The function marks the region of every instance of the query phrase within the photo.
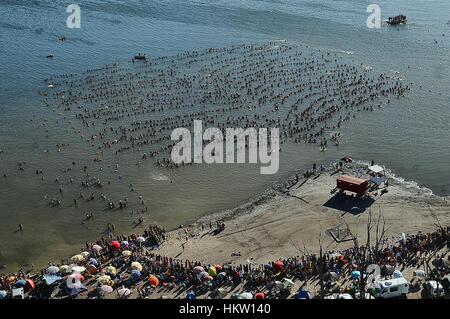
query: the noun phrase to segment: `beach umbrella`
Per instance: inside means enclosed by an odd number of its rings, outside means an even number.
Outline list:
[[[85,267],[79,266],[75,266],[71,268],[72,273],[73,272],[82,273],[87,269]]]
[[[92,250],[97,253],[101,251],[102,249],[102,247],[98,245],[93,245]]]
[[[98,270],[97,269],[94,265],[90,265],[87,270],[89,273],[89,274],[93,275],[97,274]]]
[[[399,270],[394,270],[393,274],[394,278],[402,278],[403,276],[402,272]]]
[[[215,277],[217,275],[217,271],[215,267],[214,266],[210,266],[208,270],[208,274],[213,277]]]
[[[352,271],[351,273],[351,277],[352,279],[356,279],[356,278],[360,277],[360,271]]]
[[[117,269],[116,268],[112,266],[109,266],[105,268],[105,272],[110,275],[115,276],[116,276],[117,272]]]
[[[283,283],[285,287],[289,287],[293,285],[294,285],[294,283],[291,279],[285,278],[283,279]]]
[[[50,266],[49,268],[48,266],[47,272],[51,274],[54,273],[56,273],[60,271],[60,270],[61,269],[56,266]]]
[[[425,271],[421,270],[418,270],[414,271],[414,276],[416,276],[420,278],[425,278],[426,276],[426,275]]]
[[[13,284],[14,289],[15,288],[20,288],[25,286],[26,285],[26,281],[24,280],[19,280],[17,281]]]
[[[60,272],[63,273],[67,273],[69,268],[69,266],[67,265],[63,265],[59,267]]]
[[[203,272],[204,272],[204,268],[201,266],[197,266],[193,268],[195,274],[196,272],[197,274]]]
[[[130,295],[131,294],[131,290],[127,288],[122,288],[118,290],[118,293],[119,297],[125,297]]]
[[[121,247],[127,247],[129,244],[129,242],[124,240],[125,241],[121,241],[120,245],[121,243]]]
[[[87,291],[87,288],[79,282],[76,283],[67,285],[66,288],[66,290],[69,294],[69,296],[75,296],[82,292]]]
[[[127,257],[131,255],[132,253],[132,252],[128,250],[125,250],[122,252],[122,256]]]
[[[284,264],[280,261],[276,261],[273,265],[274,270],[276,271],[280,271],[284,269]]]
[[[139,270],[135,269],[133,270],[132,271],[132,275],[139,277],[141,276],[141,272]]]
[[[217,276],[220,278],[223,277],[226,277],[226,273],[224,272],[220,272],[220,274],[219,272]]]
[[[146,240],[144,237],[140,236],[138,238],[137,236],[137,241],[142,243],[143,242]]]
[[[79,262],[84,260],[85,259],[83,255],[79,254],[77,255],[75,255],[71,257],[71,261],[75,262]]]
[[[25,287],[27,291],[31,291],[35,288],[35,284],[33,280],[29,279],[24,280],[26,281],[26,285]]]
[[[102,285],[100,289],[102,289],[100,290],[106,293],[110,293],[113,292],[113,288],[111,286],[107,285]]]
[[[110,243],[110,247],[115,250],[118,250],[120,247],[120,243],[117,241],[111,241]]]
[[[85,252],[81,252],[80,255],[82,255],[85,259],[91,254],[89,252],[83,251]]]
[[[196,299],[196,296],[194,292],[192,291],[191,291],[187,293],[186,298],[187,299]]]
[[[2,299],[6,297],[7,293],[5,290],[0,290],[0,299]]]
[[[272,265],[268,264],[264,264],[264,268],[267,269],[272,269],[273,268]]]
[[[310,292],[303,289],[300,289],[295,297],[295,299],[310,299]]]
[[[149,283],[153,286],[158,286],[159,284],[159,280],[156,276],[152,275],[150,275],[149,279]]]
[[[138,262],[132,262],[131,264],[131,268],[134,269],[138,269],[136,270],[142,271],[142,265]]]
[[[253,299],[253,295],[249,292],[243,292],[245,293],[241,293],[239,297],[239,299]]]
[[[49,274],[43,275],[43,278],[47,285],[50,285],[57,281],[61,280],[62,278],[59,274],[55,273],[56,274]]]
[[[112,285],[113,283],[110,276],[106,275],[102,275],[104,276],[101,276],[97,279],[101,284]]]
[[[72,281],[73,283],[80,282],[85,280],[85,277],[82,275],[78,273],[74,273],[76,274],[72,274],[68,276],[68,279]]]
[[[90,264],[96,266],[98,265],[98,261],[94,258],[90,258],[89,261]]]
[[[259,292],[257,293],[256,293],[254,297],[256,298],[254,299],[265,299],[265,297],[264,293],[260,292]]]

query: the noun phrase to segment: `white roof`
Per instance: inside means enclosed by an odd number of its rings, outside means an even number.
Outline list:
[[[370,171],[372,171],[376,173],[378,173],[384,171],[384,170],[381,166],[377,165],[373,165],[373,166],[368,167]]]
[[[396,286],[402,284],[409,284],[409,282],[403,277],[399,277],[401,278],[397,278],[386,280],[384,280],[379,282],[380,284],[383,288],[385,287]]]

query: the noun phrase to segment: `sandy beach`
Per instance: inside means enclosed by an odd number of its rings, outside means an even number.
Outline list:
[[[426,189],[410,186],[391,177],[387,193],[370,196],[375,200],[370,205],[362,200],[349,196],[340,199],[329,192],[336,187],[336,177],[343,173],[351,174],[352,168],[345,168],[341,171],[332,169],[326,172],[318,173],[306,180],[301,179],[288,189],[284,187],[270,191],[251,202],[231,210],[220,212],[202,217],[195,223],[186,228],[191,235],[182,250],[181,243],[185,242],[185,236],[178,236],[179,230],[170,231],[169,240],[159,251],[163,255],[194,259],[205,262],[224,262],[246,263],[248,258],[257,263],[264,263],[279,258],[299,255],[305,253],[305,248],[311,252],[319,252],[319,238],[322,233],[323,249],[332,250],[347,248],[353,245],[353,240],[337,244],[334,239],[324,234],[327,229],[347,223],[353,233],[361,243],[365,242],[368,210],[372,209],[375,216],[381,210],[386,221],[388,238],[394,237],[399,238],[402,232],[414,234],[420,231],[425,232],[436,230],[436,219],[433,215],[437,216],[442,225],[448,225],[450,220],[449,198],[436,196]],[[226,225],[225,230],[214,236],[217,220],[223,220]],[[242,256],[231,256],[231,253],[240,251]],[[213,229],[209,230],[209,221],[212,221]],[[202,222],[205,230],[201,231]]]

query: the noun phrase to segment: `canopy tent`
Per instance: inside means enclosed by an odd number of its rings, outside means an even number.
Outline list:
[[[376,174],[380,173],[384,171],[384,168],[378,165],[372,165],[374,166],[369,166],[368,168],[370,171],[375,173]]]

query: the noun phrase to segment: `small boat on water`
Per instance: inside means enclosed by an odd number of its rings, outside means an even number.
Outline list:
[[[137,56],[136,54],[134,58],[137,60],[147,60],[147,56],[148,55],[144,54],[139,53]]]
[[[48,55],[45,57],[49,58],[53,58],[55,56],[52,54]]]
[[[394,17],[390,17],[385,21],[390,25],[395,25],[402,24],[406,24],[406,16],[402,15],[399,15]]]

